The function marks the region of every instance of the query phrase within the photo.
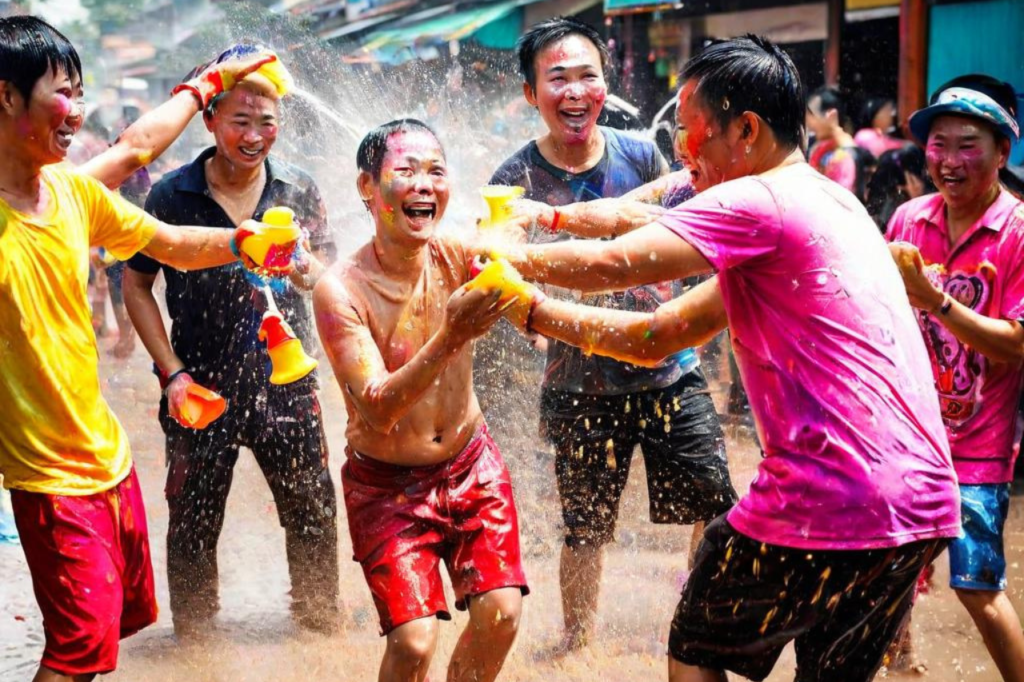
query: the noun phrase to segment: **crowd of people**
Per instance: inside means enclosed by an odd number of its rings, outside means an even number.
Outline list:
[[[952,587],[973,619],[1003,679],[1024,682],[1024,631],[1008,597],[1003,535],[1019,441],[1018,411],[1024,377],[1024,204],[999,181],[1019,132],[1014,88],[984,75],[950,80],[908,122],[911,142],[894,140],[892,101],[865,101],[862,130],[851,135],[839,91],[805,92],[793,62],[780,47],[756,35],[713,42],[683,67],[673,138],[674,171],[649,140],[599,125],[612,64],[599,32],[573,19],[553,18],[530,28],[517,43],[524,99],[537,110],[545,131],[495,168],[491,183],[524,188],[508,222],[475,233],[439,232],[451,195],[446,150],[428,122],[400,118],[369,130],[355,153],[356,194],[375,225],[371,239],[351,253],[338,254],[315,179],[272,155],[285,86],[262,73],[278,57],[259,47],[236,46],[196,71],[161,105],[129,125],[113,144],[73,170],[64,161],[83,120],[83,66],[68,39],[37,17],[0,18],[0,198],[0,408],[0,463],[47,637],[35,681],[86,680],[116,669],[119,641],[156,621],[156,602],[145,510],[126,434],[100,393],[96,337],[87,292],[91,249],[126,262],[122,299],[163,390],[158,416],[167,450],[167,576],[175,634],[183,641],[207,636],[219,605],[217,545],[240,446],[252,451],[269,484],[285,534],[293,617],[300,628],[330,633],[338,626],[337,511],[315,373],[283,386],[273,381],[260,336],[264,312],[277,309],[307,348],[319,337],[348,412],[341,486],[348,530],[386,641],[378,679],[425,682],[448,609],[440,564],[468,621],[448,664],[449,681],[496,680],[515,640],[529,583],[522,564],[514,478],[487,423],[503,406],[474,382],[474,343],[505,320],[546,353],[537,422],[555,451],[555,479],[565,528],[560,570],[565,653],[582,649],[593,639],[604,559],[636,445],[644,456],[652,522],[693,527],[691,570],[670,626],[668,676],[672,682],[724,682],[727,671],[762,681],[788,643],[795,642],[798,680],[871,680],[909,623],[919,579],[948,549]],[[748,492],[739,496],[731,483],[723,431],[695,350],[728,328],[764,457]],[[282,278],[263,279],[239,248],[273,206],[289,206],[308,233]],[[142,209],[112,193],[167,148],[198,113],[215,144],[153,185]],[[228,397],[227,410],[212,428],[189,428],[181,410],[194,384]],[[172,329],[167,332],[153,286],[162,271]]]

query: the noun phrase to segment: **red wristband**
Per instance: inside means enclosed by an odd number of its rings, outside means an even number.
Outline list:
[[[537,307],[547,299],[547,296],[541,291],[537,290],[533,298],[530,303],[530,307],[526,319],[524,328],[527,333],[536,333],[531,327],[532,320]]]
[[[551,223],[547,228],[547,231],[553,234],[558,232],[559,226],[560,221],[561,223],[561,214],[557,208],[552,207],[553,215]]]

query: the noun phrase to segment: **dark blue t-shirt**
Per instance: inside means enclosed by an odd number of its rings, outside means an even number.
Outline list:
[[[582,173],[572,173],[554,166],[543,157],[535,140],[530,142],[502,164],[490,179],[491,184],[523,186],[527,198],[555,206],[608,197],[619,197],[662,176],[667,170],[667,165],[653,142],[633,134],[601,126],[605,142],[605,154],[595,167]],[[544,381],[544,389],[592,395],[616,395],[663,388],[677,381],[688,368],[680,366],[680,358],[674,356],[657,368],[645,368],[599,356],[588,356],[579,349],[550,339]],[[670,282],[663,285],[639,287],[620,293],[586,297],[581,301],[586,304],[617,309],[650,312],[678,293],[678,287]],[[554,237],[543,231],[534,231],[529,238],[535,242],[569,238],[568,234]]]
[[[142,273],[155,274],[162,270],[166,280],[166,301],[172,324],[170,338],[171,346],[198,383],[231,395],[250,353],[266,354],[257,334],[267,305],[262,291],[254,287],[240,263],[193,271],[182,271],[160,263],[140,253],[128,260],[128,267]],[[192,162],[168,174],[154,186],[146,201],[145,210],[162,221],[172,225],[194,225],[230,229],[235,227],[223,209],[212,197],[205,177],[205,163],[216,151],[210,147]],[[309,231],[311,249],[328,252],[333,248],[323,201],[313,180],[296,168],[268,156],[266,163],[266,184],[253,217],[259,219],[267,209],[276,206],[287,206],[295,211],[297,224]],[[274,294],[275,302],[305,348],[311,349],[316,339],[305,295],[284,279],[276,283]],[[315,385],[315,375],[306,382]]]

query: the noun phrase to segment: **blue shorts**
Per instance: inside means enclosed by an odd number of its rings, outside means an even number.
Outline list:
[[[955,589],[1001,591],[1006,589],[1006,563],[1004,554],[1003,533],[1008,513],[1011,483],[1002,484],[960,485],[962,526],[961,535],[949,545],[950,565],[950,586]]]

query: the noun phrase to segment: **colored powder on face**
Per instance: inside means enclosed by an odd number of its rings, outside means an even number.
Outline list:
[[[71,100],[66,96],[58,94],[54,100],[53,111],[50,124],[54,127],[58,127],[64,123],[71,111],[72,107]]]

